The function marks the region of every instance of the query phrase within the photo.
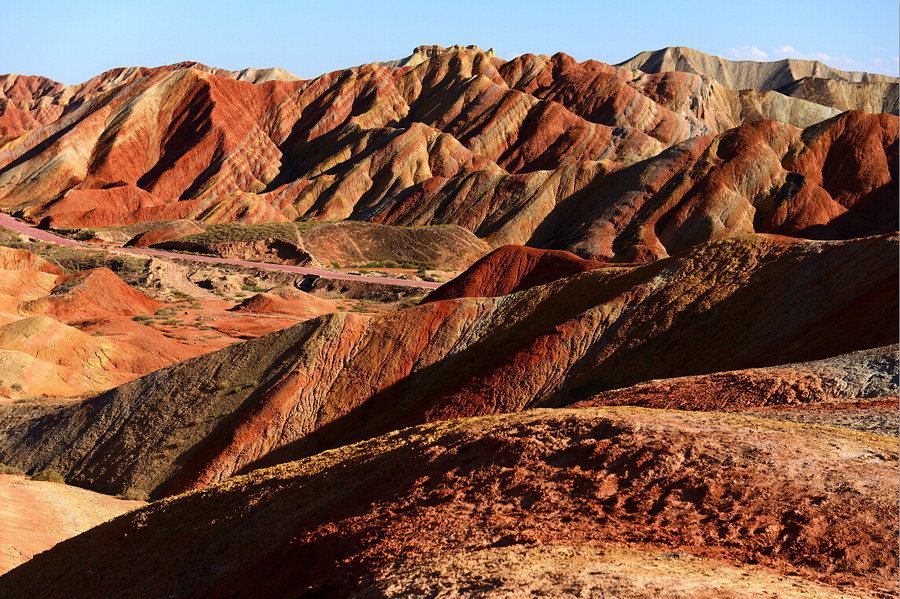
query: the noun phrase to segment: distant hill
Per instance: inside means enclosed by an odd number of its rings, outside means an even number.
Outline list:
[[[898,114],[898,78],[877,74],[843,71],[830,67],[822,62],[791,59],[767,62],[745,61],[734,61],[710,55],[685,47],[670,47],[659,50],[643,52],[615,66],[650,73],[658,73],[674,71],[700,74],[715,80],[725,87],[736,90],[757,89],[773,90],[789,96],[838,107],[842,110],[861,110]]]

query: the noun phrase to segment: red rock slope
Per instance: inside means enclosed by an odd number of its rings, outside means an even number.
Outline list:
[[[537,566],[541,551],[608,553],[618,566],[599,565],[565,578],[571,593],[598,593],[615,588],[626,597],[731,595],[762,598],[775,590],[787,597],[884,596],[897,593],[898,483],[896,442],[884,437],[825,428],[802,427],[727,415],[677,413],[621,408],[617,409],[546,410],[420,426],[296,462],[255,472],[200,491],[155,503],[64,542],[0,578],[0,594],[9,598],[34,596],[285,597],[384,597],[458,588],[462,594],[504,587],[504,556],[516,550],[519,572]],[[466,577],[473,562],[487,565],[493,577]],[[716,569],[726,564],[741,571]]]
[[[890,230],[897,222],[897,116],[856,112],[835,116],[792,108],[783,115],[724,93],[702,76],[676,72],[649,76],[591,61],[580,64],[561,54],[551,58],[528,55],[507,63],[473,48],[456,48],[402,69],[367,65],[303,81],[269,81],[256,85],[189,67],[136,70],[97,84],[104,94],[84,93],[83,101],[70,103],[58,119],[0,142],[0,207],[49,226],[103,226],[184,218],[211,221],[358,220],[397,225],[457,224],[496,248],[509,243],[572,251],[588,259],[627,261],[661,258],[700,242],[757,231],[824,239],[845,239]]]
[[[464,297],[496,297],[523,290],[598,268],[615,266],[614,264],[585,260],[565,251],[539,250],[522,246],[503,246],[479,260],[458,277],[429,294],[421,303]]]
[[[806,242],[766,236],[749,236],[704,244],[677,257],[635,268],[602,268],[503,297],[444,300],[385,315],[334,314],[165,369],[80,404],[9,428],[0,447],[0,460],[27,470],[52,468],[66,474],[68,481],[106,492],[140,492],[160,496],[213,483],[250,468],[297,459],[340,444],[422,422],[568,404],[643,381],[813,360],[898,342],[897,237],[885,236],[846,242]]]

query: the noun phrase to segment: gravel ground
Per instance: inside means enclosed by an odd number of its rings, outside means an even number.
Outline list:
[[[742,411],[741,414],[762,418],[799,423],[828,426],[878,434],[889,436],[900,437],[900,420],[897,399],[879,402],[872,402],[879,404],[860,407],[844,404],[839,407],[824,409],[785,409],[779,410],[765,409]]]

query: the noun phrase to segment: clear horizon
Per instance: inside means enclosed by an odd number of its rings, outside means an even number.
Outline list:
[[[11,26],[5,47],[13,49],[0,56],[0,74],[39,75],[70,85],[78,84],[113,68],[139,66],[153,67],[190,60],[227,70],[280,67],[304,79],[369,62],[393,60],[407,56],[419,45],[476,45],[486,50],[493,47],[499,57],[507,60],[524,53],[549,54],[564,52],[579,61],[593,59],[614,65],[642,52],[680,45],[731,60],[769,61],[790,58],[818,60],[836,69],[899,76],[900,63],[898,59],[900,4],[879,0],[848,10],[846,3],[829,1],[783,3],[766,0],[750,5],[703,1],[682,7],[660,2],[643,3],[637,12],[630,3],[562,2],[549,7],[523,8],[521,4],[459,0],[450,9],[408,1],[377,5],[356,0],[314,4],[261,0],[251,6],[231,0],[186,3],[163,0],[153,4],[123,4],[102,0],[79,4],[50,0],[39,5],[19,3],[4,8]]]

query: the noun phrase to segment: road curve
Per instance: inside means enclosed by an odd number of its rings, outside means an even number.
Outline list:
[[[143,248],[127,248],[123,247],[115,249],[129,252],[173,258],[189,259],[204,262],[236,265],[245,267],[312,275],[330,279],[345,280],[394,285],[426,289],[433,289],[440,287],[441,283],[379,277],[373,277],[293,266],[229,259],[211,256],[197,255],[188,255],[158,250]],[[29,226],[6,214],[0,212],[0,226],[6,227],[40,241],[66,246],[85,246],[90,247],[90,245],[55,235],[47,231]]]

